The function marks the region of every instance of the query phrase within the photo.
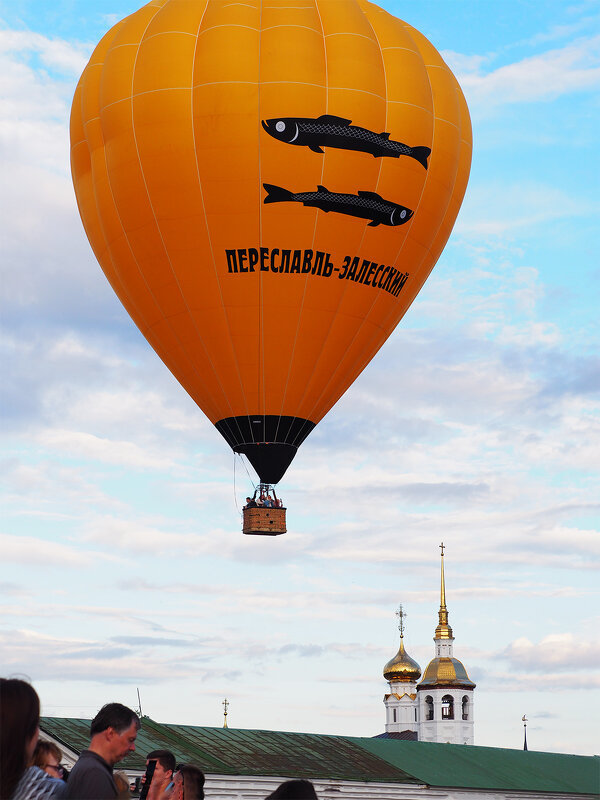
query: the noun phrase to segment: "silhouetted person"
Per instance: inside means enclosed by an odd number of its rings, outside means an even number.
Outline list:
[[[36,690],[24,680],[0,678],[0,799],[5,800],[24,800],[31,797],[40,800],[57,796],[57,792],[65,786],[62,782],[51,780],[45,772],[37,766],[29,766],[39,737],[39,726],[40,704]]]
[[[309,781],[304,779],[295,779],[286,781],[280,785],[277,789],[266,797],[265,800],[318,800],[313,784]]]

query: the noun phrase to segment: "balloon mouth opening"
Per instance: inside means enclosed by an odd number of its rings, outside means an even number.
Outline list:
[[[296,454],[298,448],[316,425],[312,422],[302,418],[286,416],[266,415],[250,415],[225,418],[214,424],[234,451],[246,455],[259,477],[262,483],[276,484],[281,480]]]
[[[297,448],[290,445],[278,443],[257,443],[235,446],[234,451],[246,455],[260,479],[262,483],[277,484],[282,478],[297,452]]]

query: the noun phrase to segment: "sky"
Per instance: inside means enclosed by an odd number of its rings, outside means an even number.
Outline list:
[[[288,534],[275,538],[241,536],[240,507],[252,484],[246,467],[169,373],[129,319],[95,261],[78,215],[69,169],[68,119],[74,88],[94,46],[108,28],[142,4],[123,0],[0,0],[0,228],[2,260],[2,419],[3,531],[0,537],[0,675],[28,675],[40,694],[43,715],[91,718],[103,703],[115,700],[136,708],[139,688],[143,713],[160,722],[221,726],[223,698],[229,698],[229,726],[368,736],[384,731],[383,666],[399,648],[395,611],[401,602],[407,615],[404,645],[423,670],[431,658],[439,605],[440,541],[445,543],[447,601],[455,651],[475,683],[475,744],[521,748],[523,714],[527,714],[529,749],[584,754],[598,753],[593,706],[600,712],[600,592],[599,237],[600,7],[596,1],[384,0],[382,6],[422,31],[440,51],[463,86],[473,121],[474,151],[470,184],[452,235],[423,291],[372,363],[308,438],[279,487],[288,509]]]

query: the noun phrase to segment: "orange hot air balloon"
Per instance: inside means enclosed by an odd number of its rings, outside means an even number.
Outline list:
[[[72,172],[80,214],[95,255],[117,295],[152,347],[234,450],[247,455],[263,483],[278,483],[301,443],[371,360],[414,300],[448,239],[466,188],[471,158],[471,130],[467,106],[457,81],[434,47],[417,30],[365,0],[296,0],[236,3],[201,0],[153,0],[112,28],[99,43],[81,77],[73,101],[71,124]]]

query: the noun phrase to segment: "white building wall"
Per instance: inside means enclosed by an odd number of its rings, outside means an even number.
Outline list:
[[[312,779],[319,800],[558,800],[590,800],[589,796],[572,794],[496,791],[453,789],[431,789],[424,785],[413,785],[366,782],[337,781]],[[291,776],[282,776],[275,778],[259,778],[207,775],[205,786],[206,797],[214,800],[262,800],[285,780],[289,780]]]
[[[555,793],[471,790],[459,788],[447,788],[433,789],[422,784],[400,784],[377,782],[358,782],[339,780],[316,779],[311,779],[320,800],[590,800],[590,795]],[[207,774],[204,788],[206,797],[212,800],[262,800],[271,793],[283,782],[297,776],[260,777],[234,776]],[[130,779],[144,773],[138,772],[130,772]]]

